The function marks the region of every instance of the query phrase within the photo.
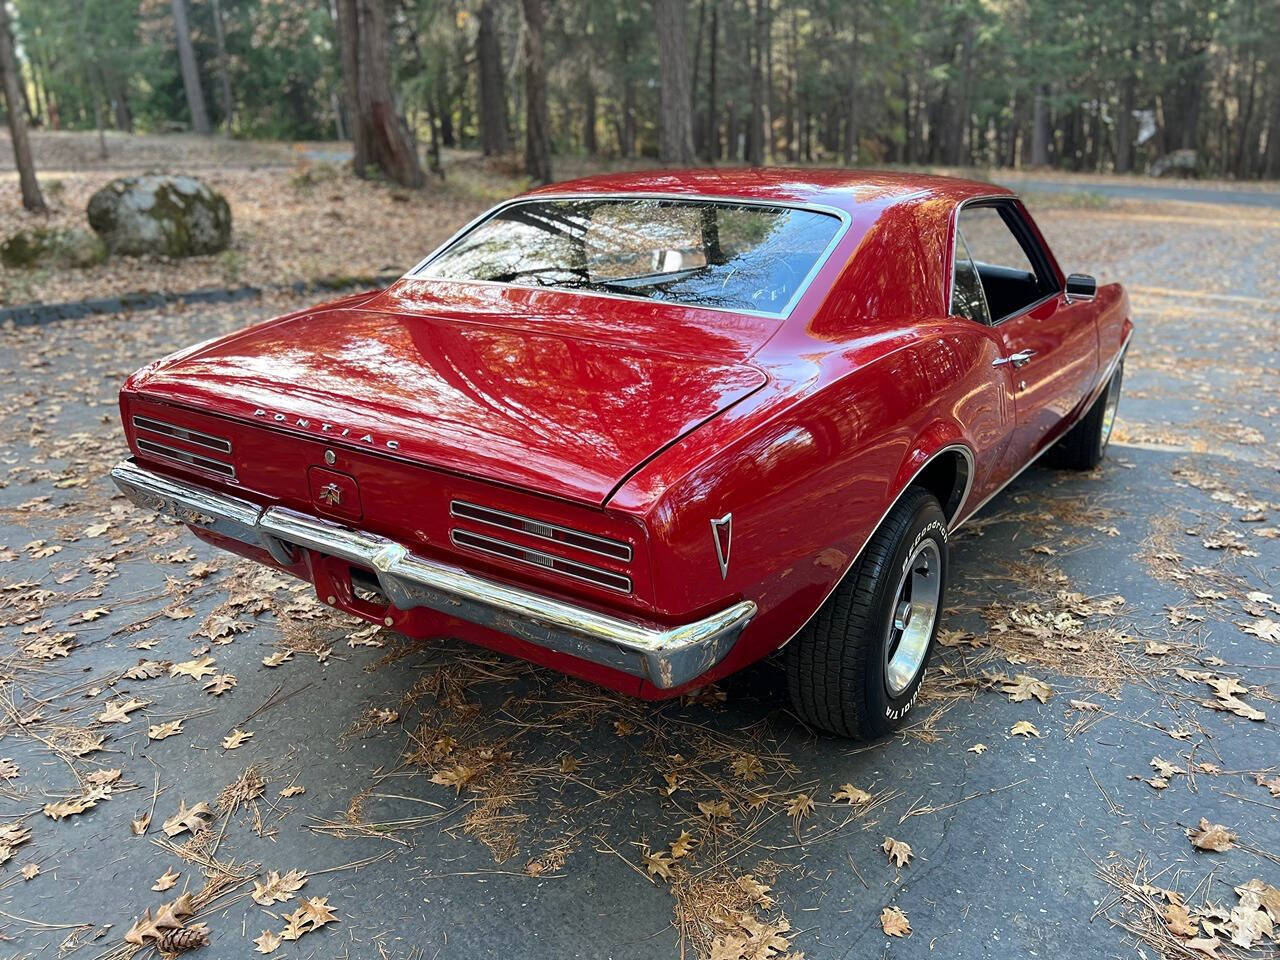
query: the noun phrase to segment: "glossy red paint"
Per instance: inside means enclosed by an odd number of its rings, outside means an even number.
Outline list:
[[[128,380],[120,396],[130,444],[140,463],[260,503],[340,516],[341,504],[317,503],[317,470],[349,477],[363,529],[399,540],[422,554],[597,610],[665,625],[684,623],[746,597],[760,609],[728,657],[692,685],[709,683],[773,651],[794,635],[835,587],[894,500],[932,457],[942,456],[957,469],[951,519],[957,525],[1064,431],[1103,386],[1099,378],[1125,344],[1130,326],[1128,301],[1118,285],[1104,286],[1094,300],[1070,304],[1061,293],[993,327],[948,314],[956,211],[968,200],[1011,195],[987,184],[943,178],[839,171],[699,170],[601,176],[545,188],[534,194],[656,194],[799,202],[839,210],[848,228],[788,317],[774,318],[576,292],[405,278],[386,290],[278,318],[148,366]],[[449,541],[454,498],[613,538],[632,547],[632,561],[597,558],[600,567],[632,577],[629,595],[468,550]],[[311,580],[341,608],[416,636],[452,634],[642,697],[673,696],[635,678],[438,614],[361,606],[343,566],[306,550],[288,571]],[[155,417],[231,441],[236,479],[151,456],[138,446],[132,415]],[[732,561],[722,576],[709,521],[733,515]],[[1035,362],[1018,370],[992,362],[1022,348],[1037,350]],[[197,530],[207,540],[275,565],[263,552]],[[176,439],[171,445],[196,454],[200,448]]]

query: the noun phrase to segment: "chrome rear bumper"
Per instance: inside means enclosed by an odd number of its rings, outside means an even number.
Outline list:
[[[743,600],[705,618],[675,627],[656,626],[611,616],[474,575],[460,568],[417,555],[393,540],[281,507],[262,508],[250,502],[141,469],[129,458],[111,470],[112,480],[133,503],[266,551],[285,565],[296,560],[295,548],[301,547],[339,558],[373,571],[384,594],[397,609],[429,608],[544,647],[645,679],[658,688],[671,689],[694,679],[724,658],[757,611],[753,601]]]

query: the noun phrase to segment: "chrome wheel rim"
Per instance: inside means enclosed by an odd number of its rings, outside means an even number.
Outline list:
[[[940,606],[942,579],[941,555],[937,543],[930,539],[917,546],[904,568],[895,592],[884,644],[884,670],[886,689],[891,697],[898,697],[911,686],[923,666]]]
[[[1103,414],[1101,443],[1104,450],[1107,446],[1114,427],[1120,398],[1123,367],[1117,369],[1108,386],[1108,391]]]

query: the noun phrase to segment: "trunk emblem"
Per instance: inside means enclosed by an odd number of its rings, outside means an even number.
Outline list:
[[[337,458],[335,452],[331,449],[327,449],[324,454],[325,463],[331,466],[335,464]]]
[[[732,513],[726,513],[723,517],[710,520],[716,553],[722,577],[722,580],[727,578],[730,556],[732,532]]]
[[[336,506],[340,504],[342,499],[342,489],[335,483],[331,482],[322,488],[318,495],[319,499],[325,503],[332,506]]]

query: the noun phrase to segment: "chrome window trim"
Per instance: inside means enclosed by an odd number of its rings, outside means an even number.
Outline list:
[[[788,318],[849,230],[852,219],[848,211],[822,203],[788,200],[763,200],[732,195],[710,195],[636,191],[637,192],[601,193],[553,192],[513,198],[494,206],[468,223],[404,274],[400,279],[422,282],[472,284],[564,293],[741,315],[756,316],[781,321]],[[420,271],[469,232],[510,207],[549,200],[665,200],[800,210],[834,216],[840,221],[840,226],[781,311],[766,311],[660,300],[605,291],[596,291],[485,280],[416,276]]]
[[[630,544],[556,523],[516,514],[499,509],[453,498],[450,503],[450,516],[524,534],[538,539],[587,552],[623,563],[630,563],[633,558],[633,551]],[[501,516],[512,520],[540,525],[578,537],[616,547],[623,555],[594,549],[588,546],[558,540],[523,528],[509,527],[480,517],[458,512],[457,507],[468,508]]]
[[[156,442],[148,438],[136,437],[135,442],[139,450],[161,459],[167,459],[215,474],[225,479],[236,480],[236,472],[234,464],[224,462]]]
[[[453,529],[450,533],[450,541],[457,547],[511,562],[528,566],[546,573],[562,576],[597,587],[628,595],[634,591],[631,577],[616,572],[596,567],[536,549],[467,530]],[[551,565],[545,565],[523,557],[513,557],[506,553],[473,543],[462,542],[458,538],[459,534],[498,546],[528,554],[542,556],[555,563],[559,563],[600,574],[603,580],[599,580]],[[611,585],[606,578],[612,578],[618,581],[625,581],[626,587]]]
[[[961,201],[956,207],[951,219],[951,248],[952,255],[948,263],[949,281],[945,303],[950,316],[954,295],[955,285],[954,254],[956,237],[960,235],[959,217],[963,209],[972,203],[979,206],[996,201],[1011,203],[1021,201],[1017,194],[993,194],[972,197]],[[994,329],[1008,320],[1018,318],[1063,293],[1064,285],[1055,278],[1058,288],[1020,310],[997,320],[993,318],[989,326]],[[1046,257],[1046,263],[1052,266],[1052,260]],[[1041,250],[1041,254],[1047,254],[1048,250]],[[983,293],[985,301],[985,288]]]
[[[211,435],[204,432],[140,415],[132,415],[131,422],[135,428],[168,437],[179,439],[223,453],[229,454],[233,451],[229,440]]]

